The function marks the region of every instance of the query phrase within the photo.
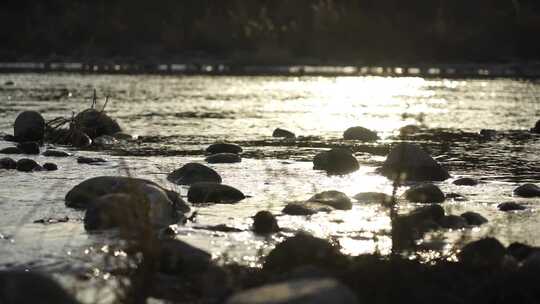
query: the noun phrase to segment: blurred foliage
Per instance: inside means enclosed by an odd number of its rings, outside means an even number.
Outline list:
[[[4,60],[20,60],[27,58],[120,58],[147,59],[210,58],[232,60],[236,62],[345,62],[392,63],[495,61],[537,60],[540,55],[540,41],[534,38],[540,31],[540,2],[535,0],[417,0],[411,1],[391,0],[182,0],[145,1],[141,0],[54,0],[42,1],[20,0],[3,0],[0,6],[1,40],[0,57]]]

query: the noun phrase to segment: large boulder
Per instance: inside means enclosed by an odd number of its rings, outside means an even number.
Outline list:
[[[334,148],[329,151],[319,153],[315,156],[313,161],[314,165],[313,169],[318,170],[325,170],[328,174],[337,175],[342,175],[351,173],[359,169],[359,165],[356,159],[349,150],[340,148]]]
[[[39,303],[46,304],[77,304],[78,302],[75,298],[64,290],[60,285],[50,278],[39,273],[24,271],[0,271],[0,303],[7,304]]]
[[[105,229],[121,227],[131,230],[136,227],[145,227],[142,225],[149,224],[154,227],[164,227],[178,222],[181,218],[173,203],[162,189],[155,185],[149,184],[143,184],[140,189],[141,193],[133,192],[128,194],[122,193],[116,193],[104,195],[92,201],[86,210],[84,221],[84,225],[87,230]]]
[[[522,185],[513,190],[514,195],[522,197],[530,198],[531,197],[540,197],[540,187],[534,184],[528,183]]]
[[[12,170],[17,168],[17,162],[14,160],[10,158],[0,158],[0,169]]]
[[[16,169],[19,171],[24,172],[39,171],[41,168],[41,166],[35,161],[31,159],[20,159],[17,161],[17,165]]]
[[[20,142],[17,146],[23,153],[28,154],[32,154],[36,155],[40,153],[40,148],[38,143],[36,142]]]
[[[242,148],[238,145],[229,143],[216,143],[207,147],[206,151],[208,154],[227,153],[233,153],[238,154],[242,152]]]
[[[41,114],[35,111],[24,111],[18,115],[14,123],[14,134],[15,138],[18,142],[35,141],[39,141],[43,140],[45,132],[45,121]]]
[[[86,209],[95,200],[103,195],[119,193],[128,194],[133,194],[137,195],[143,193],[148,189],[148,185],[154,186],[162,190],[173,203],[176,209],[183,212],[189,212],[189,207],[180,197],[178,193],[163,188],[153,182],[143,179],[118,176],[100,176],[85,180],[71,189],[65,196],[65,202],[67,207]]]
[[[506,249],[497,239],[488,237],[480,240],[469,243],[463,247],[458,255],[459,260],[463,263],[472,266],[480,267],[489,266],[496,266],[500,265],[500,264],[507,253]]]
[[[222,178],[216,171],[211,168],[201,164],[197,163],[188,163],[180,168],[175,170],[168,175],[167,178],[170,182],[180,185],[190,185],[194,183],[201,182],[205,182],[222,183]]]
[[[446,170],[436,161],[418,146],[407,143],[400,143],[393,148],[387,157],[380,171],[384,176],[394,180],[398,178],[404,181],[427,181],[431,180],[436,181],[442,181],[448,179],[450,176]]]
[[[307,201],[311,202],[315,202],[332,207],[332,208],[342,210],[348,210],[352,209],[352,203],[349,197],[345,194],[341,192],[333,190],[325,191],[315,194]]]
[[[160,267],[160,271],[167,274],[175,275],[204,271],[212,264],[212,255],[205,251],[178,239],[166,239],[159,242],[159,251],[160,257],[159,261]]]
[[[301,279],[271,284],[243,291],[234,295],[228,299],[227,304],[316,304],[324,304],[328,303],[341,304],[355,304],[359,303],[355,295],[351,290],[334,279],[326,278],[316,278],[314,279]]]
[[[192,203],[235,203],[245,198],[245,196],[242,192],[237,189],[230,186],[216,183],[206,182],[201,182],[192,184],[188,191],[188,201]]]
[[[445,200],[445,196],[443,192],[436,185],[430,184],[422,184],[409,188],[404,194],[407,200],[414,202],[423,203],[440,203]]]
[[[113,135],[118,132],[122,131],[118,123],[110,117],[104,112],[93,109],[86,109],[75,116],[74,123],[72,127],[86,134],[92,139],[96,138],[103,135]]]
[[[366,128],[359,126],[355,126],[357,127],[353,127],[349,128],[344,132],[343,137],[346,140],[352,140],[371,141],[375,141],[379,139],[379,137],[376,132],[370,130]]]

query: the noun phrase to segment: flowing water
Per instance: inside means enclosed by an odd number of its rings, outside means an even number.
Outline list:
[[[89,177],[105,175],[128,175],[150,179],[185,196],[188,188],[167,182],[166,174],[188,162],[204,162],[204,150],[209,144],[224,140],[244,146],[242,163],[209,165],[222,175],[224,183],[241,190],[250,197],[236,204],[194,207],[198,214],[195,222],[178,227],[178,238],[205,249],[218,258],[258,266],[260,257],[293,231],[305,230],[322,237],[331,237],[339,241],[345,253],[356,254],[377,251],[388,253],[391,248],[389,211],[379,205],[356,202],[352,210],[317,214],[307,218],[279,215],[287,202],[306,199],[323,190],[339,190],[352,197],[357,192],[376,191],[392,194],[392,182],[374,172],[391,145],[398,141],[398,128],[408,124],[423,125],[424,133],[409,139],[420,144],[449,169],[453,178],[438,184],[445,193],[455,192],[467,197],[466,201],[447,200],[443,205],[449,215],[476,210],[490,221],[481,227],[454,231],[445,230],[426,236],[425,244],[433,243],[444,250],[451,248],[460,238],[474,239],[489,235],[497,237],[506,244],[517,241],[540,246],[540,200],[513,198],[512,189],[524,182],[539,183],[540,137],[527,132],[540,116],[540,84],[535,81],[504,79],[428,79],[409,77],[263,77],[36,74],[0,74],[0,132],[10,134],[18,111],[37,110],[47,119],[63,116],[67,117],[90,106],[93,88],[101,98],[108,94],[107,113],[118,120],[125,131],[140,138],[103,151],[72,151],[73,157],[64,158],[30,157],[41,163],[51,161],[58,164],[59,171],[26,173],[0,170],[0,268],[42,269],[59,272],[82,271],[93,267],[108,243],[116,239],[108,234],[88,234],[82,226],[83,212],[64,207],[64,196],[70,188]],[[353,150],[361,166],[360,171],[344,176],[330,176],[312,169],[312,158],[318,152],[335,146],[347,146]],[[258,237],[249,231],[253,215],[260,210],[269,210],[278,215],[279,225],[287,231],[269,238]],[[372,144],[341,140],[343,131],[357,124],[377,131],[382,139]],[[527,205],[526,211],[503,213],[495,206],[504,201],[516,201]],[[278,126],[305,137],[296,140],[272,139],[271,133]],[[76,164],[77,155],[101,156],[109,161],[98,166]],[[464,176],[480,179],[483,183],[474,187],[454,186],[452,180]],[[219,224],[237,228],[240,232],[222,232],[199,228]],[[45,225],[33,221],[45,218],[62,218],[68,216],[68,222]],[[499,135],[488,141],[477,134],[482,129],[496,129]],[[400,212],[406,212],[417,205],[400,200]],[[0,139],[0,148],[13,145]],[[399,195],[408,187],[400,187]]]

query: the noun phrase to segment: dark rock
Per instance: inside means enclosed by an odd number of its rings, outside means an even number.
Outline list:
[[[540,197],[540,187],[534,184],[528,183],[522,185],[513,190],[514,195],[522,197],[530,198],[531,197]]]
[[[242,232],[245,230],[225,225],[227,224],[219,224],[217,225],[196,226],[192,229],[203,230],[231,233],[232,232]]]
[[[94,158],[82,156],[80,156],[77,158],[77,162],[81,164],[99,164],[107,162],[105,159],[99,158]]]
[[[17,141],[15,137],[15,136],[9,134],[7,135],[6,135],[2,138],[6,141],[11,142],[15,142]]]
[[[436,204],[432,204],[427,206],[423,206],[415,209],[407,215],[415,221],[419,222],[429,220],[436,222],[440,222],[445,215],[444,209],[440,205]]]
[[[265,235],[280,231],[280,229],[276,219],[274,215],[267,211],[258,211],[253,218],[254,222],[253,223],[253,231],[257,234]]]
[[[483,129],[478,133],[483,137],[481,138],[488,139],[494,139],[497,135],[497,131],[492,129]]]
[[[374,192],[364,192],[356,194],[352,197],[361,203],[370,203],[380,204],[384,206],[388,206],[392,204],[392,196],[388,195],[384,193]]]
[[[103,135],[113,135],[121,131],[121,129],[117,122],[108,116],[105,112],[92,109],[88,109],[83,111],[76,115],[74,119],[77,130],[82,132],[89,136],[92,140],[96,138]]]
[[[146,184],[140,193],[132,192],[128,194],[124,193],[116,193],[104,195],[92,201],[87,208],[84,219],[84,225],[86,230],[97,230],[121,227],[129,231],[138,231],[133,228],[144,228],[144,224],[148,223],[155,227],[162,227],[177,223],[182,217],[177,213],[174,204],[162,189],[154,185]]]
[[[284,208],[282,211],[284,214],[293,215],[298,215],[302,216],[307,215],[311,215],[316,213],[319,211],[314,210],[308,206],[302,203],[288,203]]]
[[[0,271],[0,303],[9,304],[37,303],[44,304],[77,304],[78,302],[57,283],[54,280],[39,273],[30,271]]]
[[[422,237],[425,232],[438,229],[441,227],[440,223],[445,216],[444,210],[438,203],[426,206],[420,207],[405,215],[400,215],[392,221],[392,232],[394,244],[397,248],[409,248],[414,245],[415,240]]]
[[[465,219],[468,225],[473,226],[479,226],[483,224],[488,222],[488,220],[484,217],[478,213],[474,212],[466,212],[460,215],[460,216]]]
[[[175,170],[168,175],[167,178],[170,182],[180,185],[190,185],[194,183],[200,182],[204,182],[221,183],[222,179],[220,175],[214,170],[204,165],[197,163],[188,163],[180,168]]]
[[[440,219],[439,223],[443,228],[452,229],[461,229],[466,227],[468,223],[466,219],[460,216],[454,215],[447,215]]]
[[[213,154],[206,157],[205,160],[209,163],[236,163],[241,162],[241,158],[238,154],[232,153],[216,153],[218,154]]]
[[[235,203],[245,198],[245,195],[240,191],[230,186],[225,185],[216,183],[204,182],[201,182],[192,184],[188,191],[188,201],[194,203]]]
[[[332,267],[333,263],[338,263],[343,256],[339,251],[339,247],[331,243],[324,239],[318,238],[306,233],[301,232],[289,238],[277,245],[267,256],[264,263],[264,270],[280,273],[286,272],[298,267],[307,265],[320,266],[323,268]]]
[[[66,194],[65,201],[67,207],[85,209],[96,199],[104,195],[118,193],[134,193],[136,194],[148,192],[148,196],[156,192],[155,189],[150,188],[147,186],[153,186],[163,190],[174,205],[177,210],[183,212],[188,212],[190,208],[180,197],[178,193],[163,188],[153,182],[143,179],[118,176],[101,176],[88,179],[75,186]]]
[[[377,133],[368,129],[363,127],[358,126],[356,127],[352,127],[348,129],[344,132],[343,137],[346,140],[353,140],[370,141],[374,141],[379,139]]]
[[[314,195],[307,201],[311,202],[315,202],[332,207],[336,209],[343,210],[348,210],[352,209],[352,203],[349,197],[345,194],[338,191],[332,190],[330,191],[325,191]]]
[[[474,186],[478,185],[478,181],[476,179],[470,178],[461,178],[454,181],[453,182],[454,185],[465,186]]]
[[[358,304],[359,302],[355,295],[351,290],[334,279],[328,278],[317,278],[315,279],[310,279],[292,280],[284,282],[271,284],[243,291],[236,294],[229,298],[226,304],[251,304],[256,303],[279,304],[321,304],[325,303],[344,304]]]
[[[133,136],[129,134],[120,132],[119,132],[112,135],[115,139],[120,140],[132,140],[133,138]]]
[[[28,154],[32,154],[36,155],[40,153],[40,148],[38,143],[34,142],[22,142],[17,145],[17,146],[23,153]]]
[[[500,204],[496,207],[501,211],[505,211],[506,212],[510,211],[525,210],[526,208],[526,207],[517,203],[513,202],[504,202]]]
[[[294,133],[284,129],[278,128],[276,128],[273,132],[272,136],[274,137],[287,138],[295,138],[296,136]]]
[[[472,242],[463,247],[458,255],[459,260],[466,265],[482,267],[487,266],[495,266],[500,265],[504,258],[506,254],[506,249],[497,239],[493,238],[485,238],[480,240]]]
[[[102,135],[93,139],[93,144],[97,146],[109,146],[114,145],[118,143],[118,140],[112,136],[108,135]]]
[[[73,131],[69,136],[69,144],[70,144],[75,147],[82,148],[92,145],[92,140],[89,135],[83,132],[79,131]]]
[[[401,127],[399,130],[400,136],[408,136],[412,135],[421,131],[421,129],[419,126],[415,125],[408,125]]]
[[[432,184],[421,184],[408,189],[404,194],[407,200],[414,202],[423,203],[440,203],[445,200],[445,196],[443,192],[436,186]]]
[[[211,265],[212,259],[212,255],[203,250],[177,239],[169,239],[167,240],[162,240],[159,245],[160,263],[160,271],[167,274],[172,274],[176,275],[202,271],[206,270]]]
[[[448,179],[450,176],[446,170],[436,161],[419,147],[415,145],[407,143],[400,143],[393,148],[387,157],[380,171],[386,177],[393,180],[399,178],[404,181],[428,181],[432,180],[437,181],[442,181]]]
[[[533,133],[540,133],[540,120],[538,120],[535,125],[535,127],[533,127],[530,131]]]
[[[217,143],[209,146],[206,150],[206,152],[210,154],[225,153],[231,153],[238,154],[242,152],[242,148],[239,146],[235,144],[227,143]]]
[[[13,86],[14,84],[14,82],[13,81],[9,81],[9,80],[5,82],[4,85],[7,86]]]
[[[28,159],[19,159],[17,162],[17,169],[18,171],[27,172],[36,171],[40,169],[40,166],[34,160]]]
[[[358,170],[359,166],[358,162],[351,152],[345,149],[338,148],[334,148],[329,151],[319,153],[315,156],[313,161],[314,165],[313,169],[318,170],[325,170],[329,174],[342,175],[351,173]]]
[[[462,201],[467,201],[468,199],[464,196],[458,193],[447,193],[445,196],[447,200]]]
[[[47,170],[48,171],[55,171],[59,168],[58,167],[56,164],[52,163],[46,163],[43,165],[43,169]]]
[[[516,242],[514,242],[507,247],[507,252],[517,260],[519,261],[523,261],[531,255],[531,254],[540,252],[540,248],[536,247],[533,247],[522,243]]]
[[[0,161],[0,169],[3,169],[12,170],[17,168],[17,162],[14,160],[10,158],[1,158]]]
[[[67,152],[58,150],[57,150],[49,149],[42,153],[43,156],[50,157],[67,157],[72,155],[68,153]]]
[[[16,154],[23,154],[23,151],[16,147],[7,147],[0,150],[0,154],[7,154],[11,155]]]
[[[35,111],[24,111],[18,115],[14,123],[14,135],[18,142],[35,141],[42,141],[44,137],[45,129],[45,121],[41,114]]]

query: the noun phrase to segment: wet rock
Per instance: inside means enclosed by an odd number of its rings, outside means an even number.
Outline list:
[[[75,147],[82,148],[92,145],[92,140],[89,135],[83,132],[79,131],[73,131],[69,136],[69,144],[70,144]]]
[[[517,203],[513,202],[504,202],[500,204],[496,207],[501,211],[506,211],[504,212],[512,211],[525,210],[526,208],[526,207]]]
[[[0,161],[0,169],[3,169],[12,170],[17,168],[17,162],[14,160],[10,158],[1,158]]]
[[[413,202],[424,203],[440,203],[445,200],[445,196],[443,192],[436,186],[432,184],[421,184],[408,189],[404,194],[406,199]]]
[[[314,165],[313,169],[318,170],[325,170],[329,174],[342,175],[351,173],[359,169],[359,165],[356,159],[349,150],[338,148],[334,148],[329,151],[319,153],[315,156],[313,161]]]
[[[450,176],[446,170],[436,161],[419,147],[415,145],[407,143],[400,143],[393,148],[387,157],[380,171],[385,176],[390,179],[394,180],[399,177],[402,181],[442,181],[448,179]]]
[[[460,216],[465,219],[468,225],[471,226],[479,226],[483,224],[488,222],[488,220],[484,217],[478,213],[474,212],[466,212],[460,215]]]
[[[540,197],[540,187],[534,184],[528,183],[522,185],[513,190],[514,195],[522,197],[530,198],[531,197]]]
[[[286,272],[298,267],[307,265],[320,266],[323,268],[331,267],[333,263],[337,263],[343,257],[339,250],[339,247],[331,243],[324,239],[318,238],[306,233],[302,232],[292,237],[288,238],[276,246],[267,256],[264,263],[264,270],[279,273]]]
[[[97,146],[107,146],[114,145],[118,143],[118,141],[115,137],[108,135],[102,135],[93,139],[93,144]]]
[[[47,163],[43,164],[43,169],[47,170],[48,171],[55,171],[59,168],[58,167],[56,164],[52,163]]]
[[[3,139],[6,141],[11,142],[15,142],[17,141],[15,137],[15,136],[8,134],[6,135],[4,135]]]
[[[362,192],[353,196],[354,199],[361,203],[367,203],[380,204],[386,206],[391,205],[392,203],[392,196],[388,195],[384,193],[374,192]]]
[[[96,158],[81,156],[80,155],[77,159],[77,162],[81,164],[98,164],[105,163],[108,162],[104,159],[100,158]]]
[[[188,201],[194,203],[235,203],[245,198],[245,196],[242,192],[237,189],[230,186],[225,185],[216,183],[204,182],[200,182],[192,184],[188,191]]]
[[[252,230],[257,234],[265,235],[280,231],[280,229],[276,219],[274,215],[268,211],[258,211],[253,218],[254,219]]]
[[[40,153],[40,148],[38,143],[34,142],[22,142],[17,145],[17,146],[23,153],[28,154],[32,154],[36,155]]]
[[[43,156],[50,157],[68,157],[72,155],[64,151],[57,150],[51,149],[49,149],[42,153]]]
[[[458,193],[447,193],[445,196],[447,200],[453,200],[458,202],[463,201],[467,201],[468,199],[464,196]]]
[[[129,134],[121,132],[118,132],[112,135],[116,140],[132,140],[133,138],[133,136]]]
[[[17,169],[18,171],[27,172],[36,171],[40,169],[41,168],[39,164],[33,160],[29,159],[19,159],[17,162]]]
[[[218,154],[213,154],[206,157],[205,161],[209,163],[236,163],[241,162],[241,158],[238,154],[232,153],[216,153]]]
[[[497,131],[492,129],[482,129],[479,133],[482,138],[485,139],[492,139],[496,138],[497,134]]]
[[[54,304],[62,303],[63,304],[77,304],[78,302],[57,283],[49,277],[33,271],[0,271],[0,302],[7,304],[31,303]]]
[[[171,200],[178,211],[184,212],[188,212],[190,208],[180,197],[178,193],[163,188],[155,183],[148,180],[136,178],[117,176],[101,176],[88,179],[75,186],[66,194],[65,201],[67,207],[85,209],[96,199],[104,195],[118,193],[130,194],[133,193],[138,194],[143,193],[148,189],[147,185],[155,186],[164,191],[169,199]]]
[[[460,216],[454,215],[447,215],[440,219],[439,223],[443,228],[450,229],[461,229],[466,227],[468,223],[466,219]]]
[[[272,135],[273,137],[288,138],[295,138],[296,136],[294,133],[284,129],[278,128],[277,128],[273,131]]]
[[[222,183],[222,178],[216,171],[211,168],[201,164],[197,163],[188,163],[180,168],[175,170],[168,175],[167,178],[170,182],[180,185],[190,185],[199,182],[203,182]]]
[[[467,178],[468,177],[464,178],[460,178],[454,181],[453,182],[454,185],[465,186],[474,186],[478,185],[478,181],[477,180],[472,178]]]
[[[341,210],[348,210],[352,209],[352,203],[349,197],[345,194],[341,192],[333,190],[325,191],[314,195],[307,201],[311,202],[315,202],[332,207],[333,208]]]
[[[422,237],[425,232],[438,229],[441,227],[440,223],[445,216],[444,208],[437,204],[430,205],[417,208],[409,213],[404,215],[400,215],[392,221],[392,230],[393,238],[395,241],[396,248],[408,248],[414,245],[415,240]]]
[[[5,82],[4,85],[7,86],[13,86],[14,84],[14,82],[9,80]]]
[[[421,131],[421,129],[419,126],[415,125],[407,125],[400,128],[399,131],[400,136],[408,136],[412,135]]]
[[[113,135],[121,131],[119,124],[104,112],[93,109],[88,109],[81,112],[75,116],[74,120],[78,130],[86,134],[92,139],[96,138],[103,135]]]
[[[160,271],[167,274],[176,274],[174,275],[203,271],[207,269],[212,264],[212,256],[207,252],[178,239],[170,239],[166,240],[162,240],[159,245],[160,263]]]
[[[0,150],[0,154],[7,154],[11,155],[18,154],[23,154],[23,151],[16,147],[7,147]]]
[[[311,208],[305,204],[301,203],[288,203],[284,208],[282,211],[284,214],[293,215],[305,216],[314,214],[318,212],[318,210],[315,210]]]
[[[201,230],[205,230],[219,232],[224,232],[228,233],[235,232],[243,232],[244,230],[226,225],[227,224],[217,224],[219,225],[215,225],[197,226],[192,228],[194,229]]]
[[[485,266],[495,266],[500,265],[504,258],[506,254],[506,249],[497,239],[493,238],[485,238],[480,240],[472,242],[463,247],[458,255],[458,259],[463,263],[472,266],[484,267]]]
[[[371,141],[375,141],[379,139],[377,133],[366,128],[359,126],[355,126],[357,127],[353,127],[349,128],[344,132],[343,137],[346,140],[352,140]]]
[[[227,300],[226,304],[255,304],[259,303],[274,304],[284,304],[288,303],[301,304],[321,304],[325,303],[344,304],[355,304],[359,303],[355,295],[351,290],[334,279],[326,278],[327,279],[318,278],[316,279],[311,279],[293,280],[280,283],[271,284],[256,288],[246,290],[236,294]]]
[[[35,111],[24,111],[19,114],[16,119],[14,123],[14,135],[18,142],[37,141],[42,141],[44,137],[45,129],[45,121],[41,114]]]
[[[162,189],[153,185],[148,184],[143,185],[140,193],[133,192],[128,194],[122,193],[118,193],[103,195],[91,202],[86,211],[84,219],[84,225],[86,230],[97,230],[121,227],[130,230],[137,227],[144,228],[144,223],[148,222],[154,227],[162,227],[177,223],[181,219],[181,215],[177,211],[173,203]]]
[[[507,252],[512,256],[518,261],[523,261],[528,258],[531,254],[536,253],[540,253],[540,248],[536,247],[529,246],[529,245],[517,242],[514,242],[507,247]]]
[[[242,148],[239,146],[235,144],[227,143],[215,143],[217,144],[213,144],[208,147],[207,146],[206,152],[210,154],[225,153],[231,153],[238,154],[242,152]]]
[[[533,133],[540,133],[540,120],[538,120],[535,125],[530,131]]]

